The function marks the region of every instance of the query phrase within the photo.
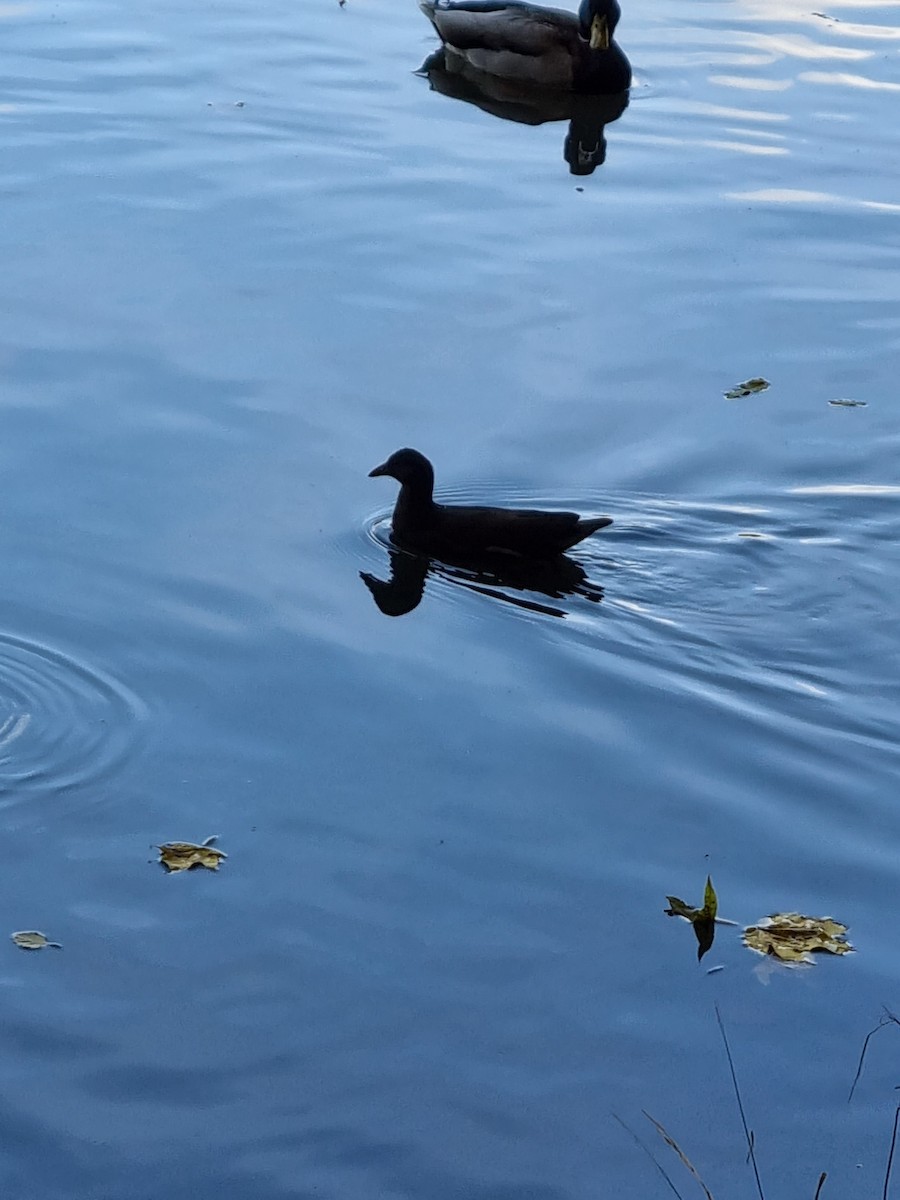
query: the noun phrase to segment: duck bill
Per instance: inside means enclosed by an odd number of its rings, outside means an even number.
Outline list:
[[[373,468],[369,473],[369,477],[375,477],[387,475],[386,467],[387,463],[383,463]]]
[[[590,29],[590,38],[589,42],[591,50],[608,50],[610,43],[610,39],[609,28],[606,16],[597,14],[593,18]]]

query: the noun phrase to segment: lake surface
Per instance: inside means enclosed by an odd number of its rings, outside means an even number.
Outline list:
[[[846,1102],[865,1033],[900,999],[897,608],[900,568],[897,384],[900,329],[900,3],[688,2],[628,1],[618,35],[636,70],[629,107],[605,127],[605,163],[577,176],[564,159],[567,122],[515,123],[433,88],[416,70],[436,45],[428,21],[406,0],[127,5],[11,2],[0,7],[0,356],[3,397],[0,644],[0,860],[5,930],[42,929],[63,951],[0,949],[0,1155],[5,1193],[27,1200],[290,1197],[541,1200],[666,1196],[667,1184],[611,1114],[639,1132],[687,1196],[694,1185],[640,1111],[664,1123],[719,1199],[756,1194],[713,1004],[726,1022],[767,1198],[811,1197],[824,1169],[823,1199],[881,1194],[900,1059],[900,1030],[877,1035],[852,1104]],[[402,444],[431,455],[444,497],[609,512],[616,523],[572,553],[591,586],[574,592],[433,571],[386,617],[360,574],[390,580],[386,524],[396,487],[366,472]],[[771,970],[725,925],[699,968],[691,928],[662,914],[669,893],[699,904],[710,871],[723,916],[743,924],[789,910],[841,919],[859,953],[799,971]],[[229,856],[219,871],[164,875],[153,844],[215,836]],[[770,389],[731,401],[722,393],[758,375]]]

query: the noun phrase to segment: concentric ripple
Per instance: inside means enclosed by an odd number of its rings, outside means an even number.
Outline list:
[[[132,748],[143,704],[117,681],[56,650],[6,633],[0,633],[0,806],[6,807],[37,791],[56,792],[99,782],[114,772]]]

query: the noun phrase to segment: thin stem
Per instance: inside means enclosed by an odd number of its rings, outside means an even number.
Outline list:
[[[897,1138],[898,1124],[900,1120],[900,1104],[898,1104],[895,1111],[892,1135],[883,1188],[883,1200],[887,1200],[893,1158]]]
[[[625,1130],[650,1159],[671,1190],[679,1200],[684,1200],[671,1178],[647,1146],[639,1137],[616,1113],[611,1113],[612,1116]]]
[[[749,1155],[753,1167],[758,1193],[761,1200],[765,1200],[757,1164],[754,1147],[754,1140],[749,1129],[745,1114],[733,1060],[724,1025],[718,1004],[714,1008],[725,1048],[741,1119],[748,1147]]]

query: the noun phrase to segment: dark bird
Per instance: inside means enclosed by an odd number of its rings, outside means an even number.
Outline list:
[[[420,7],[430,20],[448,52],[473,68],[484,73],[541,87],[590,94],[613,94],[629,89],[631,82],[631,68],[627,58],[614,39],[614,31],[622,13],[617,0],[583,0],[577,15],[561,9],[545,8],[523,0],[420,0]]]
[[[456,559],[498,554],[517,555],[534,559],[549,559],[561,554],[590,535],[612,523],[611,517],[582,518],[578,513],[474,506],[441,505],[433,500],[434,470],[428,459],[416,450],[405,448],[397,451],[369,473],[370,477],[390,476],[402,485],[392,516],[392,537],[401,546],[426,554]]]

